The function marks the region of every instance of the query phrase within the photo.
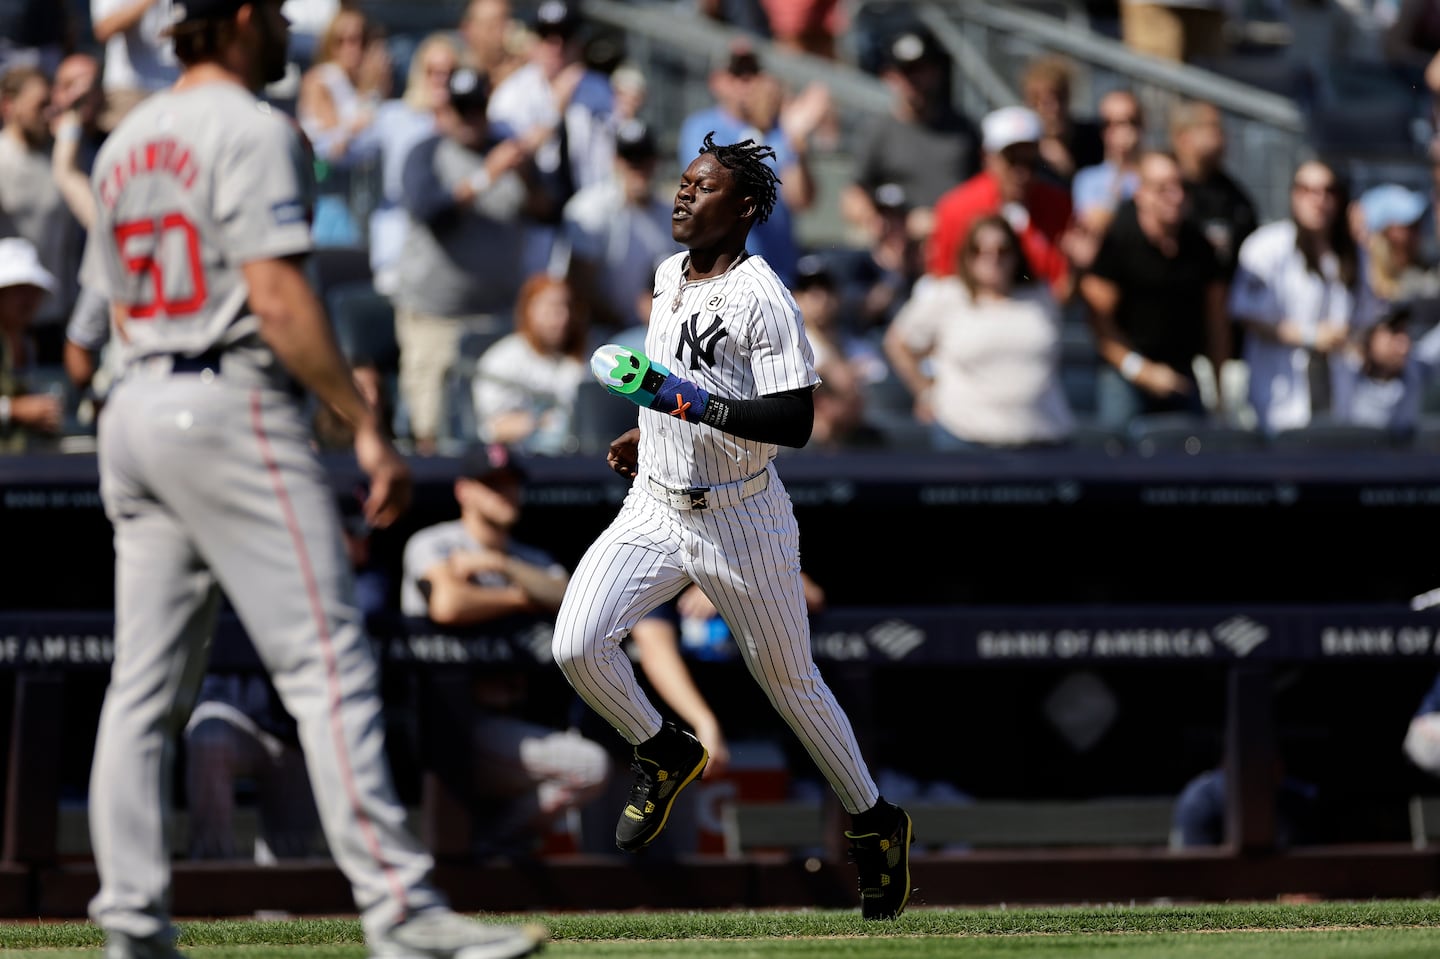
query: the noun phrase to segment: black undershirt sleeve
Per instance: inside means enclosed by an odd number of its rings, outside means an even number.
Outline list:
[[[808,442],[813,426],[814,415],[813,386],[749,399],[731,399],[711,394],[700,422],[744,439],[796,448],[802,447]]]

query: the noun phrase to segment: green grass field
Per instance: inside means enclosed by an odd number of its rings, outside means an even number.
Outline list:
[[[854,913],[833,911],[567,914],[493,917],[502,922],[541,921],[551,930],[546,956],[579,957],[828,957],[859,959],[962,956],[966,959],[1138,959],[1144,957],[1195,959],[1420,959],[1440,956],[1440,901],[1394,901],[1292,905],[1083,907],[1044,909],[916,909],[894,923],[866,924]],[[181,948],[194,959],[357,959],[365,954],[358,922],[341,919],[298,919],[291,921],[181,922]],[[8,957],[94,957],[102,941],[98,928],[86,923],[0,924],[0,950]]]

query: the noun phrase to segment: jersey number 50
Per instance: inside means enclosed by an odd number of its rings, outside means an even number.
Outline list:
[[[127,270],[137,276],[149,274],[154,295],[150,302],[128,304],[128,315],[134,319],[151,319],[161,314],[171,317],[193,314],[202,308],[208,297],[200,251],[199,233],[193,223],[182,213],[174,212],[157,219],[151,218],[139,219],[117,224],[114,229],[116,244],[121,258]],[[162,267],[162,253],[175,249],[181,256],[180,264],[188,274],[188,296],[171,300],[167,297],[165,277]],[[132,245],[144,248],[144,252],[129,252]],[[174,256],[164,258],[166,263],[177,265]]]

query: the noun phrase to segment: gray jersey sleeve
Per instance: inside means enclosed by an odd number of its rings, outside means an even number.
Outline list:
[[[99,223],[104,221],[97,221],[97,227],[92,228],[91,238],[87,238],[83,251],[79,277],[81,286],[108,301],[114,293],[103,254],[103,244],[95,242],[93,238],[95,229],[101,229]]]
[[[97,353],[110,338],[110,304],[105,295],[90,286],[86,285],[81,287],[80,293],[66,328],[66,339],[84,349]]]
[[[311,199],[306,171],[309,162],[298,132],[289,121],[274,113],[256,113],[256,121],[230,141],[218,161],[215,182],[214,211],[228,258],[235,264],[307,253],[312,249],[310,222]]]
[[[446,559],[458,547],[452,534],[455,523],[445,523],[421,529],[411,536],[403,551],[401,593],[401,609],[404,616],[423,617],[428,615],[428,601],[420,586],[421,581],[429,570]]]

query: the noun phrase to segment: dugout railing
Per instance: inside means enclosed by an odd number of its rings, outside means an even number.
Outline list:
[[[1230,842],[1210,849],[1175,850],[1155,840],[1165,800],[1096,797],[1092,802],[919,804],[916,828],[928,821],[942,838],[971,847],[921,851],[915,864],[929,904],[1140,898],[1267,898],[1292,892],[1351,897],[1427,895],[1440,887],[1440,851],[1406,841],[1280,848],[1270,786],[1276,746],[1273,701],[1277,677],[1298,663],[1325,661],[1346,669],[1379,665],[1396,670],[1434,669],[1440,618],[1387,607],[1245,607],[1240,608],[838,609],[815,620],[816,656],[836,684],[861,682],[885,669],[999,671],[1060,661],[1102,669],[1217,666],[1224,671]],[[468,671],[501,663],[548,670],[548,626],[539,622],[515,622],[467,634],[437,632],[429,623],[394,620],[374,624],[386,671],[419,677],[430,709],[419,718],[424,782],[419,804],[420,828],[443,862],[442,879],[461,901],[484,909],[846,905],[854,883],[821,810],[795,803],[772,809],[797,832],[777,850],[775,834],[761,848],[652,866],[633,858],[566,856],[500,865],[470,861],[466,811],[454,778],[470,772],[453,732],[467,727],[463,691]],[[73,692],[80,677],[103,675],[111,650],[106,615],[10,613],[0,617],[0,667],[13,673],[0,881],[0,911],[7,915],[80,916],[96,880],[90,863],[59,855],[60,746],[75,716],[89,714]],[[294,861],[272,866],[177,861],[177,910],[242,915],[260,909],[345,910],[349,893],[328,861]],[[953,730],[931,730],[933,748],[964,749],[968,737]],[[1025,835],[1025,816],[1078,817]],[[735,813],[756,830],[766,829],[765,810],[750,805]],[[799,857],[788,853],[817,839],[828,845]],[[856,724],[867,737],[878,731],[862,710]],[[1396,794],[1396,810],[1405,810],[1408,796]],[[222,665],[245,668],[243,657]]]
[[[832,609],[813,621],[814,652],[872,750],[907,750],[989,776],[986,782],[961,782],[980,799],[1081,801],[1124,796],[1173,797],[1189,772],[1230,743],[1232,843],[1201,850],[1083,846],[926,852],[921,882],[929,903],[1269,897],[1288,891],[1340,896],[1422,895],[1440,888],[1440,849],[1411,843],[1409,797],[1438,792],[1399,755],[1406,721],[1438,669],[1435,615],[1409,612],[1407,598],[1436,584],[1424,545],[1440,494],[1437,458],[1420,452],[1302,453],[1273,451],[1204,455],[1113,456],[1082,452],[1020,456],[864,455],[783,456],[778,466],[799,516],[805,566],[830,593]],[[0,459],[0,525],[17,551],[0,579],[0,719],[6,776],[0,913],[79,916],[94,885],[93,868],[56,850],[58,789],[83,800],[85,762],[108,659],[112,535],[98,499],[93,456]],[[609,908],[852,903],[854,875],[833,848],[813,873],[795,855],[713,856],[672,865],[576,856],[499,868],[469,861],[455,765],[443,734],[410,738],[432,746],[414,802],[458,900],[480,908]],[[610,519],[628,486],[595,457],[534,459],[520,539],[546,546],[569,567]],[[422,729],[461,728],[434,683],[495,662],[524,663],[550,677],[544,630],[463,635],[378,625],[390,673],[422,684],[433,713],[414,717]],[[328,863],[288,863],[270,870],[178,862],[177,907],[191,913],[345,910],[349,892]],[[1332,781],[1384,804],[1387,828],[1355,828],[1344,840],[1281,850],[1267,790],[1276,750],[1295,747],[1333,772]],[[1107,682],[1132,720],[1080,760],[1057,749],[1038,720],[1050,690],[1074,672]],[[415,459],[416,499],[410,516],[373,548],[394,561],[411,530],[454,517],[452,459]],[[338,494],[358,479],[348,456],[329,462]],[[770,712],[717,703],[727,725]],[[699,663],[698,679],[737,673],[735,663]]]

